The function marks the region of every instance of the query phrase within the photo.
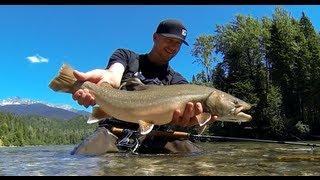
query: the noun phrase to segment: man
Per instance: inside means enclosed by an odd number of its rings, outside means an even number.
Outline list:
[[[118,88],[126,90],[138,90],[137,86],[124,85],[132,78],[138,78],[144,84],[162,85],[185,84],[189,82],[181,75],[170,67],[169,62],[180,50],[182,43],[189,46],[185,40],[187,33],[185,26],[180,21],[169,19],[161,22],[158,26],[156,31],[153,35],[154,46],[149,53],[140,55],[132,51],[125,49],[117,49],[112,55],[107,66],[106,70],[100,69],[93,70],[85,73],[75,71],[74,74],[79,81],[90,81],[99,84],[103,82],[109,82],[114,88]],[[115,152],[119,151],[119,146],[117,146],[118,138],[110,132],[110,127],[117,127],[135,130],[139,127],[133,123],[128,123],[111,118],[104,121],[92,136],[89,137],[77,147],[73,150],[72,154],[102,154],[108,152]],[[172,153],[200,152],[199,148],[187,140],[168,139],[166,138],[147,135],[142,141],[141,145],[137,151],[141,153]],[[173,114],[173,118],[170,125],[165,125],[158,127],[158,130],[174,130],[193,126],[198,124],[196,116],[204,111],[200,102],[195,103],[189,102],[186,106],[184,113],[177,109]],[[73,94],[73,99],[78,101],[79,104],[87,107],[95,105],[94,98],[87,89],[81,89]],[[212,120],[217,118],[215,115]]]

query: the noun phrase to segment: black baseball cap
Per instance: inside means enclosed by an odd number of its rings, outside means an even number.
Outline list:
[[[180,22],[177,20],[169,19],[161,22],[160,23],[157,28],[156,33],[160,34],[166,37],[175,38],[182,40],[182,42],[188,46],[190,45],[185,41],[185,39],[187,35],[187,31],[184,25]]]

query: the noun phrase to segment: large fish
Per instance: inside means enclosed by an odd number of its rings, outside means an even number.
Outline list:
[[[102,119],[109,116],[128,122],[139,123],[140,134],[148,134],[152,129],[154,125],[163,125],[172,122],[173,112],[177,109],[183,112],[187,103],[190,102],[201,102],[203,106],[203,113],[197,116],[198,122],[201,127],[205,125],[210,120],[212,115],[217,115],[219,121],[244,122],[250,121],[253,117],[241,111],[250,109],[251,105],[229,94],[216,89],[204,86],[189,84],[172,85],[164,86],[146,85],[138,91],[128,91],[116,89],[112,87],[107,83],[103,83],[99,85],[88,81],[82,82],[77,81],[73,74],[73,69],[64,63],[61,68],[58,75],[50,82],[49,87],[55,91],[59,91],[69,93],[73,93],[80,89],[88,89],[91,94],[95,97],[95,101],[98,107],[94,108],[89,120],[96,119]]]

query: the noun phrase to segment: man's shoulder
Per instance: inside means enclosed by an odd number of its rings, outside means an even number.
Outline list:
[[[172,75],[183,76],[175,70],[169,65],[168,66],[168,72]]]
[[[184,76],[179,73],[180,72],[175,71],[169,64],[168,69],[168,71],[171,77],[172,77],[171,84],[187,84],[189,83]]]
[[[129,49],[123,48],[119,48],[113,53],[120,54],[118,53],[123,54],[125,54],[129,56],[135,55],[133,56],[139,56],[139,53],[137,53],[134,51]]]
[[[138,53],[137,53],[134,51],[124,48],[119,48],[113,53],[112,57],[114,57],[116,59],[124,59],[128,62],[130,62],[134,60],[139,59],[141,55]]]

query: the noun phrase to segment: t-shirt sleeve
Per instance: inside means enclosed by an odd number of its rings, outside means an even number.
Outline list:
[[[129,50],[123,49],[117,49],[111,56],[107,65],[106,69],[110,68],[111,65],[117,62],[120,63],[126,68],[128,63],[131,58],[131,57],[133,54],[134,53]]]
[[[176,72],[174,72],[173,77],[170,84],[173,84],[171,85],[176,84],[188,84],[189,83],[180,73]]]

